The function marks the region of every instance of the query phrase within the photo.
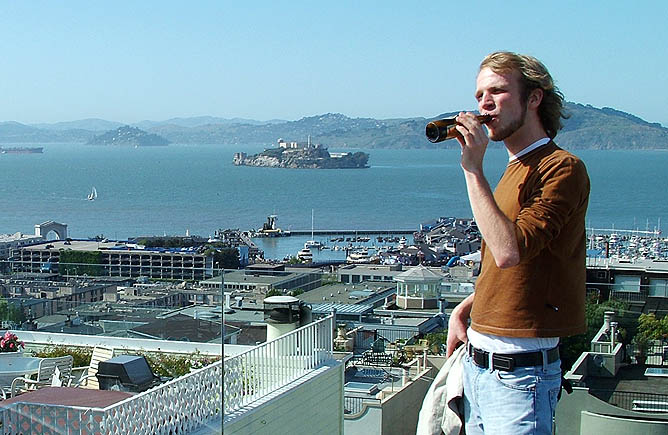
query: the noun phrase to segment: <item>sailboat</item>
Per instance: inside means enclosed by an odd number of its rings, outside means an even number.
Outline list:
[[[312,247],[317,248],[321,248],[322,245],[321,242],[317,241],[314,240],[314,212],[312,208],[312,222],[311,235],[311,239],[306,241],[304,245],[305,248],[310,248]]]
[[[95,187],[93,185],[91,193],[87,196],[87,199],[91,201],[96,199],[98,195]]]

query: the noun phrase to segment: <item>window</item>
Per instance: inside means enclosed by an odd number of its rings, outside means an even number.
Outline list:
[[[614,283],[612,286],[613,291],[631,292],[640,293],[640,276],[628,275],[616,275],[614,278]]]
[[[649,283],[649,297],[661,297],[668,298],[668,279],[656,279],[650,278]]]

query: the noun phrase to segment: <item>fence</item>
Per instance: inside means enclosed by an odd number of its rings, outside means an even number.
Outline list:
[[[610,404],[626,410],[653,412],[668,412],[668,395],[664,394],[633,392],[625,392],[612,390],[594,389],[589,389],[590,394]]]
[[[344,415],[353,415],[361,413],[364,408],[364,404],[374,404],[379,406],[381,402],[379,399],[375,399],[363,397],[353,397],[346,396],[344,399]]]
[[[153,434],[188,433],[220,417],[222,361],[217,362],[105,408],[95,408],[27,403],[15,403],[1,410],[2,432],[6,434],[27,433],[70,433]]]
[[[399,340],[404,340],[408,341],[416,336],[418,332],[414,330],[398,329],[390,329],[378,328],[373,330],[369,329],[362,329],[357,331],[355,337],[355,353],[358,354],[364,351],[372,348],[373,342],[379,338],[385,339],[388,342],[396,342]]]
[[[331,315],[239,354],[224,359],[224,412],[228,413],[238,409],[276,390],[301,377],[332,359],[334,317]]]

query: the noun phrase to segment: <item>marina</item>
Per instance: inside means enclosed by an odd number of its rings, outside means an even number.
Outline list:
[[[657,228],[652,230],[604,229],[597,229],[591,228],[587,230],[588,248],[588,256],[593,257],[599,257],[616,259],[625,262],[640,260],[668,261],[668,238],[664,237],[660,229],[660,223]]]

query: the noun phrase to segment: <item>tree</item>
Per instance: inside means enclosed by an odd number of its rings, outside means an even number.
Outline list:
[[[650,341],[659,339],[668,336],[668,316],[665,316],[661,319],[657,319],[654,313],[647,314],[641,314],[638,318],[638,325],[635,337],[639,340]]]
[[[444,331],[439,332],[427,333],[424,338],[428,340],[429,348],[433,354],[445,354],[446,347],[447,343],[447,329],[442,330]]]
[[[240,265],[239,251],[235,248],[225,248],[218,250],[214,251],[213,255],[214,259],[214,264],[218,262],[218,267],[225,269],[238,269]]]
[[[6,300],[0,298],[0,320],[4,321],[8,321],[18,323],[23,323],[26,319],[25,313],[21,308],[14,305],[10,305]]]

